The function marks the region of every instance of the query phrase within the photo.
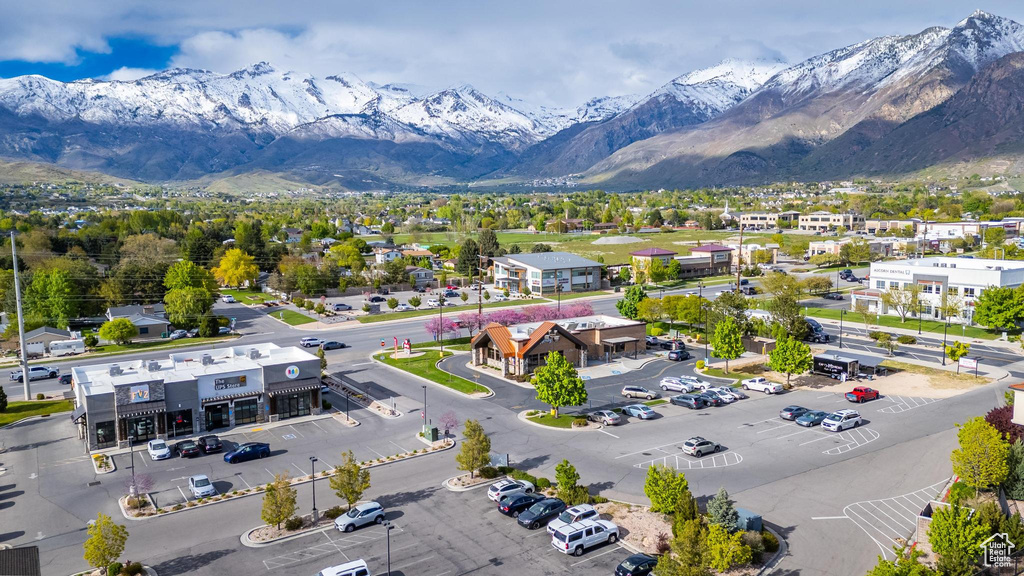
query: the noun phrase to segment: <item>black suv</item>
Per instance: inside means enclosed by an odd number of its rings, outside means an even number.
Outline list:
[[[699,409],[705,407],[707,404],[706,400],[701,396],[692,394],[680,394],[670,398],[670,403],[676,405],[684,406],[691,409]]]
[[[688,351],[684,349],[671,350],[668,355],[668,359],[674,361],[683,361],[688,359],[691,357]]]
[[[501,513],[514,518],[518,518],[520,514],[535,504],[545,499],[542,494],[530,493],[521,493],[521,492],[502,497],[497,507]]]
[[[555,498],[546,498],[529,507],[528,509],[520,513],[518,520],[519,524],[532,530],[538,528],[557,516],[566,509],[566,505],[562,500]]]
[[[207,454],[221,451],[223,448],[222,444],[218,437],[214,435],[207,435],[199,438],[197,442],[196,442],[202,452]]]

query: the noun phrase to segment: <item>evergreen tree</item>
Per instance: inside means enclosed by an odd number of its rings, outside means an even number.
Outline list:
[[[0,386],[0,413],[5,412],[7,408],[8,404],[8,400],[6,392],[4,390],[3,386]]]
[[[736,530],[738,515],[731,500],[725,488],[721,487],[717,493],[707,504],[707,510],[709,521],[713,524],[718,525],[731,532]]]

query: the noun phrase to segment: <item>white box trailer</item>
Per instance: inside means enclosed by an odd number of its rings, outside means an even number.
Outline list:
[[[85,352],[84,340],[80,339],[75,340],[55,341],[50,343],[49,347],[51,356],[61,356],[81,354]]]

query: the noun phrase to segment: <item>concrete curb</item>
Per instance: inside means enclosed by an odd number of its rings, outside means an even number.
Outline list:
[[[763,576],[776,568],[788,554],[788,544],[786,540],[772,528],[766,524],[763,524],[763,528],[772,534],[776,538],[779,543],[779,549],[775,554],[762,568],[757,574],[757,576]]]
[[[479,373],[493,378],[497,378],[506,383],[520,387],[525,389],[529,389],[533,390],[535,388],[528,382],[519,382],[492,374],[476,366],[475,366],[470,362],[465,365],[467,368]]]
[[[333,530],[333,520],[330,525],[321,525],[293,534],[270,540],[261,542],[257,542],[250,539],[250,534],[267,525],[257,526],[243,533],[240,537],[240,541],[242,545],[250,548],[261,548],[301,538],[312,535],[316,533],[322,533],[327,530]]]
[[[10,428],[12,428],[24,422],[35,419],[42,419],[45,417],[39,414],[35,416],[29,416],[3,426],[0,426],[0,430],[4,430]],[[66,411],[64,412],[58,412],[45,416],[47,418],[56,414],[71,413]]]
[[[143,571],[147,576],[158,576],[158,572],[150,566],[142,565]],[[92,574],[93,570],[86,570],[88,571],[77,572],[70,576],[80,576],[85,575]]]
[[[482,482],[479,484],[467,487],[455,487],[450,485],[451,481],[458,477],[458,476],[447,479],[442,482],[441,486],[449,491],[458,493],[472,491],[487,486],[494,482]],[[498,481],[497,477],[494,481]]]
[[[97,460],[94,456],[90,456],[90,460],[93,466],[95,474],[99,475],[112,473],[117,470],[116,464],[114,462],[113,458],[106,457],[108,464],[108,469],[101,469],[98,467]]]
[[[589,424],[594,424],[589,422],[586,428],[558,428],[537,423],[530,420],[526,417],[526,413],[535,410],[525,410],[517,413],[517,418],[521,421],[529,425],[548,430],[559,432],[579,433],[583,432],[596,431],[602,429],[603,425],[598,424],[592,427]]]
[[[390,370],[395,370],[432,386],[461,396],[469,399],[480,400],[492,398],[495,394],[492,389],[482,384],[477,384],[490,392],[486,395],[478,396],[467,394],[402,369],[388,364],[379,360],[375,356],[381,352],[377,352],[370,355],[370,360]],[[441,358],[435,364],[435,368],[456,377],[465,380],[462,377],[443,370],[436,365],[446,358]]]

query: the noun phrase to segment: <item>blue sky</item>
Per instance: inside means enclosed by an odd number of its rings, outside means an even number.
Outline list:
[[[170,66],[203,68],[226,73],[266,60],[278,68],[322,76],[347,72],[377,83],[399,82],[434,88],[469,83],[489,94],[504,92],[537,104],[572,106],[596,96],[648,93],[675,77],[729,58],[778,60],[794,63],[825,51],[881,35],[916,33],[929,26],[952,26],[978,8],[1024,23],[1024,1],[990,0],[983,6],[959,0],[860,0],[851,3],[814,0],[630,0],[518,0],[514,2],[480,2],[476,0],[389,0],[385,2],[351,2],[343,0],[182,0],[155,2],[148,0],[33,0],[0,3],[0,78],[33,73],[61,80],[88,78],[131,80]]]

